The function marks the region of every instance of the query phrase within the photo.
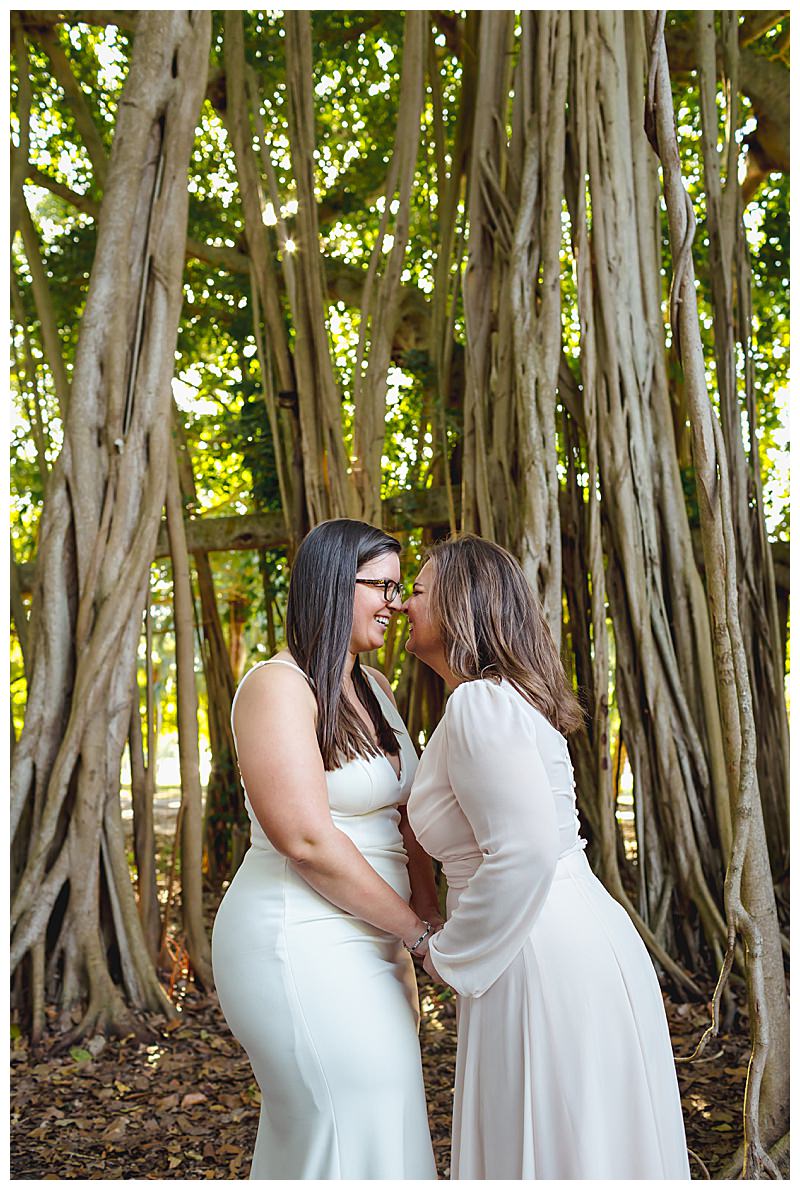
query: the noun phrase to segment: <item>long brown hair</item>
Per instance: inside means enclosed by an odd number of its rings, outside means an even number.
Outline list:
[[[434,621],[438,623],[447,664],[453,675],[463,680],[490,678],[508,680],[564,735],[583,727],[583,712],[571,688],[540,605],[516,559],[501,546],[472,534],[462,534],[432,545],[427,555],[434,573],[429,591],[430,608]]]
[[[398,756],[400,749],[396,734],[385,718],[379,702],[356,657],[351,675],[355,691],[374,725],[379,747],[369,736],[357,712],[342,694],[342,681],[352,631],[356,574],[361,566],[386,553],[400,553],[400,543],[381,530],[357,520],[337,519],[319,523],[303,540],[294,559],[289,585],[286,619],[286,644],[293,658],[311,680],[318,707],[316,733],[325,769],[329,771],[358,756],[379,755],[381,751]]]

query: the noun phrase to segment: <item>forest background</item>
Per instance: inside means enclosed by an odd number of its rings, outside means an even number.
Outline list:
[[[22,12],[11,13],[11,387],[12,973],[16,1039],[74,1048],[95,1033],[138,1035],[153,1016],[175,1017],[175,973],[212,992],[207,919],[246,847],[247,833],[229,726],[231,694],[247,667],[281,647],[288,569],[303,532],[326,516],[359,516],[397,533],[411,580],[429,542],[457,528],[476,530],[514,550],[539,594],[587,712],[587,729],[572,744],[581,816],[593,867],[631,914],[673,996],[712,1007],[711,1034],[726,1029],[751,1039],[741,1149],[730,1156],[752,1176],[777,1170],[788,1121],[788,723],[785,687],[788,656],[789,12],[397,11]],[[445,696],[440,680],[405,654],[399,618],[377,658],[421,747],[440,716]],[[175,799],[175,849],[162,870],[157,814]]]

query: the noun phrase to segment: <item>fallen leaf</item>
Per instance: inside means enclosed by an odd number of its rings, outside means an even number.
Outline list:
[[[124,1136],[128,1126],[128,1120],[126,1116],[121,1116],[114,1120],[104,1129],[99,1138],[102,1143],[109,1144],[119,1140]]]
[[[10,1175],[12,1179],[101,1180],[112,1177],[134,1180],[244,1180],[249,1173],[259,1116],[258,1093],[247,1057],[229,1030],[215,1001],[195,993],[191,979],[181,991],[184,1015],[168,1030],[156,1019],[146,1021],[158,1038],[158,1045],[125,1044],[93,1038],[76,1046],[93,1054],[92,1062],[52,1053],[53,1033],[33,1052],[25,1045],[12,1052],[11,1132]],[[749,1052],[745,1018],[740,1033],[721,1035],[703,1056],[714,1060],[677,1066],[688,1145],[702,1160],[713,1178],[719,1176],[742,1138],[742,1104]],[[425,1004],[420,1035],[431,1134],[439,1179],[447,1179],[450,1162],[450,1137],[456,1045],[453,997],[442,997],[425,976],[420,975],[420,1000]],[[705,1006],[692,1003],[686,1005],[664,998],[675,1052],[691,1054],[707,1025]],[[702,1170],[692,1162],[692,1173],[699,1177]]]
[[[207,1101],[207,1096],[202,1092],[190,1092],[185,1094],[180,1105],[182,1109],[198,1105]]]

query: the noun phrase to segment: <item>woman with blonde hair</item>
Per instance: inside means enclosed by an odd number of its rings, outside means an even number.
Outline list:
[[[650,958],[628,915],[591,872],[580,836],[567,734],[581,728],[582,717],[541,610],[518,562],[503,548],[470,534],[433,546],[406,605],[410,631],[406,648],[439,673],[453,691],[419,764],[407,810],[413,830],[427,852],[442,862],[448,885],[448,921],[431,939],[424,968],[458,992],[458,1037],[451,1176],[460,1179],[648,1179],[689,1177],[681,1107],[662,997]]]

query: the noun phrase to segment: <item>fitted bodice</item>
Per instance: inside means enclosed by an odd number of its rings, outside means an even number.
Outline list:
[[[543,769],[548,791],[554,805],[559,859],[586,847],[586,842],[581,837],[576,803],[574,773],[566,740],[510,683],[481,680],[470,685],[470,698],[480,697],[484,704],[480,718],[481,740],[485,738],[487,747],[511,734],[519,741],[530,740],[531,755],[539,754],[536,769],[523,763],[514,772],[520,795],[524,798],[526,781],[541,781]],[[408,806],[409,820],[417,837],[426,851],[442,863],[449,889],[457,891],[464,888],[482,862],[483,853],[453,788],[451,754],[454,748],[463,749],[448,730],[448,709],[432,735],[420,761]],[[459,686],[451,697],[451,702],[464,697]],[[491,798],[491,788],[486,788],[486,796]]]
[[[385,717],[396,733],[400,747],[400,771],[398,776],[390,760],[383,753],[369,757],[358,756],[325,774],[331,816],[336,826],[351,838],[361,851],[368,856],[389,852],[405,854],[399,828],[398,806],[407,801],[417,765],[417,755],[399,714],[379,684],[367,672],[367,676]],[[255,813],[242,780],[245,805],[251,825],[251,845],[261,850],[275,851]],[[231,713],[232,726],[236,699],[243,684],[256,669],[268,664],[285,664],[306,676],[300,668],[287,660],[271,659],[255,665],[243,678],[234,697]]]

